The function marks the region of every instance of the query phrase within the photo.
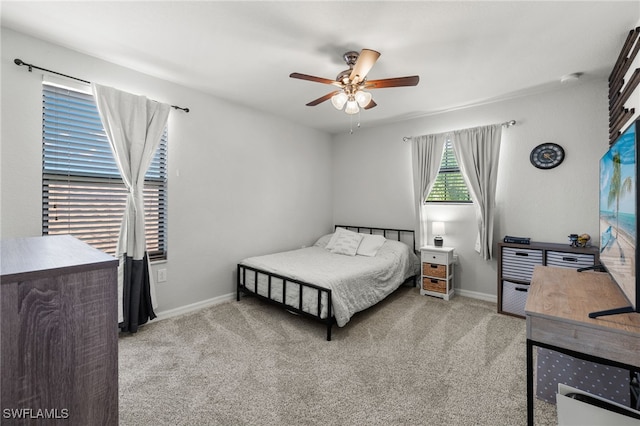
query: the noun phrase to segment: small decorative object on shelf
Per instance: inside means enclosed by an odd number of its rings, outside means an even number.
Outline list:
[[[523,244],[530,244],[530,238],[526,237],[506,236],[503,238],[504,243]]]
[[[590,235],[585,233],[586,234],[581,234],[578,238],[578,246],[581,247],[586,247],[590,245],[590,241],[591,239]]]
[[[584,234],[577,235],[579,234],[570,234],[568,237],[570,242],[570,246],[573,247],[585,247],[589,246],[589,241],[590,243],[591,238],[589,234],[584,233]]]
[[[570,246],[573,247],[578,247],[578,234],[570,234],[568,237],[570,242]]]

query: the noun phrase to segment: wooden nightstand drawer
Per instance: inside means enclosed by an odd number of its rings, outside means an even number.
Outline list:
[[[446,253],[423,252],[422,253],[421,260],[425,263],[432,263],[444,265],[450,263],[448,258],[448,254]]]
[[[442,280],[427,278],[423,278],[423,290],[441,293],[446,293],[447,282],[446,280]]]
[[[446,278],[447,269],[446,265],[442,265],[429,263],[423,263],[423,275],[430,277],[442,278]]]

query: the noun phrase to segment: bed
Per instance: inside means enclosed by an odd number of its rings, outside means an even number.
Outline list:
[[[320,237],[313,246],[295,250],[247,258],[237,264],[237,300],[240,301],[241,294],[254,296],[294,313],[308,317],[326,324],[327,330],[326,338],[330,342],[332,326],[336,324],[340,327],[346,325],[354,314],[375,305],[405,283],[415,283],[415,278],[419,273],[419,259],[416,255],[414,230],[407,230],[336,225],[333,233]]]

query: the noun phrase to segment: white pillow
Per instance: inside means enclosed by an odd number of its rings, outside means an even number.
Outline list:
[[[313,246],[324,248],[327,248],[327,245],[331,238],[332,238],[333,234],[326,234],[321,237],[315,242]]]
[[[343,231],[347,231],[345,228],[337,227],[331,237],[328,243],[327,243],[325,247],[327,250],[331,250],[335,244],[340,235]]]
[[[357,255],[366,256],[372,257],[376,255],[378,251],[386,241],[386,238],[381,235],[362,234],[363,238],[358,248],[356,253]]]
[[[331,248],[330,247],[330,252],[337,254],[349,255],[350,256],[355,256],[358,248],[363,238],[363,235],[352,231],[344,230],[344,229],[334,234],[334,238],[337,235],[335,239],[332,237],[333,244]],[[331,240],[328,245],[328,247],[331,243]]]

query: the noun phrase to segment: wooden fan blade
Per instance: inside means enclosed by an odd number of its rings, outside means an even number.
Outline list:
[[[365,110],[371,109],[372,108],[376,106],[377,106],[376,102],[372,99],[367,106],[364,107]]]
[[[363,81],[368,73],[371,69],[379,57],[380,53],[376,51],[368,49],[362,49],[351,73],[349,79],[353,82],[357,83]]]
[[[403,77],[375,80],[366,81],[365,88],[369,89],[384,88],[395,87],[412,86],[416,86],[419,81],[419,76],[410,76],[406,77]]]
[[[306,106],[315,106],[327,100],[332,99],[330,98],[341,91],[334,91],[325,95],[306,104]]]
[[[293,78],[299,79],[316,82],[326,84],[334,84],[338,83],[334,80],[318,77],[313,76],[294,72],[290,74],[290,77]]]

